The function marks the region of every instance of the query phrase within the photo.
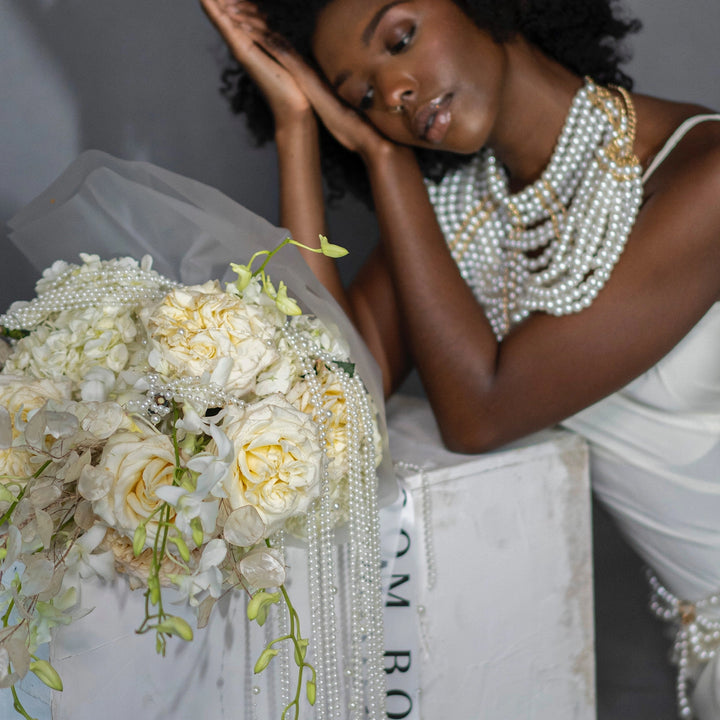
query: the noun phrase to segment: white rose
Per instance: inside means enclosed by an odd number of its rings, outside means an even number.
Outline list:
[[[6,410],[10,420],[12,440],[16,446],[0,450],[0,476],[6,475],[18,479],[27,478],[33,474],[42,460],[35,458],[29,450],[25,448],[18,425],[24,425],[35,412],[45,405],[48,400],[67,400],[70,396],[70,383],[66,381],[53,381],[46,379],[33,379],[16,375],[0,374],[0,406]]]
[[[341,524],[349,519],[348,454],[348,409],[343,387],[336,373],[332,371],[323,363],[317,363],[315,380],[320,384],[321,410],[325,412],[326,450],[328,461],[329,490],[332,501],[332,523]],[[287,395],[287,400],[307,414],[316,413],[311,383],[306,380],[300,380]],[[373,442],[376,466],[380,463],[382,455],[382,439],[377,427],[377,423],[373,423]],[[305,523],[301,518],[291,521],[288,529],[296,535],[302,536],[306,534]]]
[[[294,354],[290,349],[285,338],[279,337],[277,344],[279,358],[262,373],[258,375],[255,393],[258,397],[261,397],[278,393],[285,396],[292,386],[298,381],[301,371],[294,359]]]
[[[97,467],[100,472],[98,479],[105,473],[112,475],[112,482],[108,493],[93,503],[93,511],[111,527],[130,538],[140,523],[146,521],[163,502],[154,493],[159,487],[173,484],[175,465],[175,452],[171,439],[150,427],[142,427],[139,432],[121,432],[111,437],[106,444]],[[147,545],[151,546],[157,531],[158,513],[147,524]]]
[[[268,535],[278,529],[288,517],[307,513],[311,503],[319,494],[325,459],[319,443],[318,428],[309,416],[293,407],[280,396],[270,396],[242,410],[232,409],[225,418],[222,429],[235,447],[236,457],[227,476],[223,481],[231,511],[249,504],[256,508],[266,525]]]
[[[61,400],[70,399],[71,384],[65,380],[54,381],[47,379],[34,379],[19,375],[5,374],[0,374],[0,405],[6,408],[12,417],[22,409],[21,416],[23,420],[27,420],[28,416],[31,412],[40,408],[48,399]]]
[[[348,463],[347,458],[347,415],[345,394],[338,378],[324,363],[317,363],[315,380],[319,382],[322,400],[322,410],[326,411],[326,451],[329,462],[328,471],[331,482],[338,480],[347,474]],[[287,395],[287,400],[294,406],[306,414],[312,414],[321,408],[316,408],[312,400],[312,385],[306,380],[302,380],[295,385]]]
[[[201,285],[172,290],[157,307],[142,314],[153,346],[149,360],[154,369],[166,375],[187,374],[198,376],[215,370],[222,359],[232,360],[232,367],[223,383],[228,390],[244,395],[254,389],[257,376],[278,359],[273,342],[277,326],[277,315],[260,306],[247,304],[241,297],[223,292],[216,281]]]

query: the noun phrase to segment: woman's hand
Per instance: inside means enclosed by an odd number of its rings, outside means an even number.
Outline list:
[[[374,156],[389,148],[400,147],[380,133],[356,111],[343,103],[334,93],[324,79],[299,56],[297,52],[286,43],[276,42],[271,34],[262,39],[257,40],[289,73],[307,98],[325,126],[341,145],[352,151],[360,154],[366,162],[371,161]]]
[[[324,124],[340,143],[350,150],[359,153],[367,160],[382,147],[395,145],[380,134],[356,112],[342,103],[318,74],[281,38],[270,32],[255,5],[244,0],[200,0],[207,14],[219,30],[235,55],[268,99],[277,120],[281,118],[280,113],[302,111],[312,106]]]
[[[269,35],[266,24],[253,3],[242,0],[200,0],[203,8],[226,42],[234,56],[243,66],[268,101],[276,121],[276,125],[307,115],[312,111],[310,102],[290,73],[276,59],[267,42]]]

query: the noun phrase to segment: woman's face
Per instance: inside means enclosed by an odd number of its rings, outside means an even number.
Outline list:
[[[500,100],[506,63],[504,47],[479,28],[452,0],[334,0],[320,13],[313,38],[313,52],[320,67],[340,97],[359,111],[386,136],[399,143],[462,153],[478,152],[491,133]]]

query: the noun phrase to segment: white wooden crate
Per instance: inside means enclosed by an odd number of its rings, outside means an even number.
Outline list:
[[[417,523],[415,542],[421,542],[423,493],[429,491],[431,536],[437,580],[433,589],[428,588],[428,563],[419,562],[419,582],[413,582],[414,603],[421,630],[420,665],[420,717],[424,720],[451,718],[459,720],[590,720],[595,717],[595,695],[590,496],[586,445],[580,438],[562,430],[537,434],[507,448],[480,456],[458,455],[444,450],[427,403],[413,398],[395,398],[388,406],[392,457],[429,468],[425,473],[426,491],[417,473],[407,478],[406,485],[413,498]],[[394,613],[402,610],[386,608],[386,626],[392,627]],[[387,676],[391,688],[399,677],[397,671]],[[396,717],[403,717],[400,704],[395,707]]]

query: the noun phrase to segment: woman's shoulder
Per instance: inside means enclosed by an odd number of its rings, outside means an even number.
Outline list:
[[[720,262],[720,118],[717,111],[700,105],[671,102],[643,96],[636,96],[637,120],[637,139],[636,148],[646,173],[642,214],[649,223],[643,223],[657,239],[664,235],[677,261],[682,262],[686,252],[704,258],[713,265]]]
[[[644,96],[637,96],[638,138],[637,149],[646,172],[646,198],[658,193],[683,194],[694,188],[698,200],[705,196],[712,197],[714,205],[720,197],[720,112],[704,106],[660,100]]]

